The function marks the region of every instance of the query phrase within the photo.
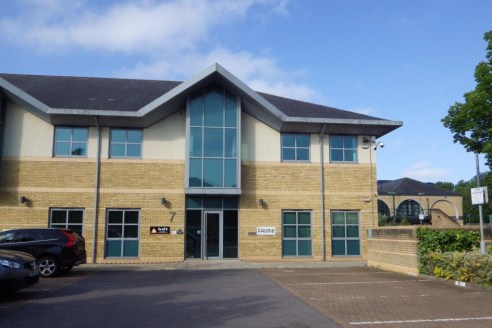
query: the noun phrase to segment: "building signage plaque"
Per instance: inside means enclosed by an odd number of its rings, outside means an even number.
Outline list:
[[[256,234],[259,235],[270,236],[274,236],[276,233],[276,228],[274,227],[257,227],[257,229]]]
[[[150,229],[150,234],[170,234],[170,227],[168,226],[151,226]]]

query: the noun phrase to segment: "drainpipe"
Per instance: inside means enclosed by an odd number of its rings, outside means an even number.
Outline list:
[[[322,243],[321,247],[322,261],[326,261],[325,250],[325,203],[324,198],[325,194],[324,187],[324,156],[323,141],[323,137],[326,126],[326,124],[324,124],[319,135],[320,160],[320,199],[321,221],[321,243]]]
[[[93,240],[93,248],[92,263],[96,263],[97,249],[97,236],[98,220],[99,198],[100,169],[101,147],[101,128],[97,117],[98,116],[94,117],[97,130],[97,147],[96,162],[95,181],[94,200],[93,235],[92,234]]]

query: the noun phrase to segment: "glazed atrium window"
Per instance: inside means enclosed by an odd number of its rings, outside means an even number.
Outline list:
[[[281,138],[282,138],[281,142],[282,152],[281,150],[282,157],[282,161],[304,161],[306,162],[310,160],[309,156],[310,154],[310,135],[306,134],[282,134]]]
[[[357,137],[352,135],[331,135],[329,139],[330,147],[330,162],[338,162],[357,163]]]
[[[110,136],[110,158],[142,158],[142,130],[124,129],[111,129]]]
[[[85,128],[55,127],[55,134],[54,157],[87,157],[87,152],[88,130],[89,129]]]
[[[240,180],[238,155],[239,151],[239,108],[237,96],[218,86],[212,86],[192,96],[189,100],[187,122],[189,136],[188,141],[188,177],[186,183],[187,187],[204,189],[209,188],[236,189],[240,188]]]

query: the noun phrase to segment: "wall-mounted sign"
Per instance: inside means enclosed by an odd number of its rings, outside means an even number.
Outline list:
[[[168,226],[151,226],[150,229],[150,234],[170,234],[170,227]]]
[[[265,235],[272,236],[276,234],[276,228],[274,227],[257,227],[256,235]]]

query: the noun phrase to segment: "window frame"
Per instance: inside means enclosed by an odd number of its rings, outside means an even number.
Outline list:
[[[54,126],[53,143],[53,157],[68,158],[87,158],[88,154],[88,148],[89,132],[90,132],[88,127],[83,127],[61,126]],[[57,131],[60,131],[61,129],[70,130],[70,140],[57,140]],[[83,141],[78,140],[74,140],[74,130],[86,130],[86,139]],[[70,152],[69,154],[57,154],[57,146],[61,144],[68,144]],[[85,144],[84,154],[78,155],[73,153],[73,146],[78,143],[79,144]]]
[[[312,210],[282,210],[281,224],[282,230],[282,257],[312,257],[313,251],[312,220]],[[309,241],[309,254],[299,254],[299,241]],[[286,254],[286,247],[285,245],[287,241],[295,241],[296,249],[294,254]],[[294,224],[288,223],[287,225],[285,222],[285,215],[288,213],[295,213],[296,219],[296,223]],[[299,224],[299,214],[304,213],[309,214],[309,224]],[[309,227],[309,237],[299,237],[299,227]],[[287,230],[286,227],[295,227],[296,235],[295,237],[286,237],[285,235]]]
[[[106,226],[105,237],[105,245],[104,254],[105,258],[138,258],[140,255],[141,221],[141,209],[129,208],[108,208],[106,211],[106,221],[105,228]],[[125,256],[125,241],[137,241],[136,254],[137,255]],[[120,242],[120,255],[116,256],[108,255],[109,242]],[[111,223],[109,222],[110,212],[123,212],[121,224]],[[137,237],[124,237],[125,233],[125,226],[137,226]],[[128,212],[137,212],[137,223],[125,223],[125,214]],[[121,226],[121,231],[122,233],[120,237],[109,237],[110,230],[110,226]]]
[[[281,133],[281,150],[280,148],[281,154],[281,161],[284,162],[310,162],[311,160],[310,154],[311,150],[311,134],[291,133]],[[304,136],[308,138],[308,145],[307,147],[303,146],[298,146],[298,142],[297,137],[299,137],[300,136]],[[285,159],[284,156],[284,150],[286,150],[287,149],[293,149],[294,151],[294,159]],[[285,142],[284,138],[290,136],[291,136],[295,138],[294,142],[294,146],[285,146],[284,143]],[[307,159],[297,159],[298,155],[298,150],[307,150]]]
[[[109,146],[108,153],[109,151],[108,157],[110,158],[121,159],[125,158],[132,159],[141,159],[143,156],[143,129],[123,128],[111,128],[109,132]],[[128,131],[136,131],[140,132],[140,143],[134,142],[128,142]],[[114,144],[123,145],[125,150],[125,155],[121,156],[115,155],[112,154],[112,147]],[[140,152],[138,156],[128,156],[128,149],[129,145],[140,145]],[[113,141],[113,131],[125,131],[125,141],[121,142],[117,141]]]
[[[48,226],[51,228],[64,228],[73,230],[79,234],[81,236],[83,236],[85,216],[85,209],[81,208],[50,208],[49,215],[49,219]],[[53,223],[53,212],[55,211],[64,211],[65,213],[65,222],[64,224],[58,223]],[[82,222],[80,223],[70,223],[69,220],[69,213],[73,211],[82,212]],[[70,226],[80,226],[80,231],[69,227]]]
[[[333,257],[342,256],[361,256],[361,222],[360,211],[354,210],[333,210],[330,215],[331,225],[331,233],[332,255]],[[344,254],[335,254],[333,244],[334,246],[334,241],[344,241]],[[358,254],[348,254],[348,243],[351,241],[358,241]],[[334,214],[343,212],[344,216],[344,223],[342,224],[334,223]],[[353,214],[357,214],[357,224],[347,224],[347,214]],[[334,228],[337,227],[344,227],[344,237],[335,237]],[[357,228],[357,237],[348,237],[348,227],[354,227],[355,225]]]
[[[359,144],[357,135],[346,135],[334,134],[329,136],[329,149],[330,163],[346,163],[351,164],[358,163],[359,158],[358,153],[358,144]],[[334,137],[342,137],[342,147],[334,147],[332,146],[332,142]],[[349,137],[354,139],[355,143],[354,148],[345,147],[345,138],[349,138]],[[342,160],[334,160],[333,157],[334,157],[332,152],[335,150],[341,150],[343,155]],[[345,156],[345,152],[350,150],[354,152],[352,153],[356,155],[354,160],[346,160]]]

